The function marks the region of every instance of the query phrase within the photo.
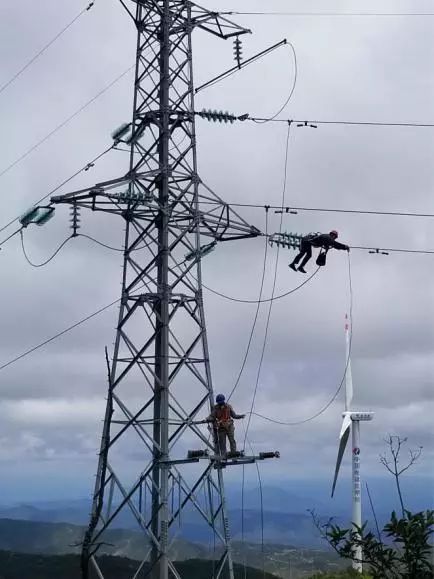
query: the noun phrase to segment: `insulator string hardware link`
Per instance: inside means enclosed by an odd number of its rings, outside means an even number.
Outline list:
[[[127,141],[122,138],[125,137],[130,131],[131,127],[131,123],[123,123],[123,124],[113,131],[111,135],[112,138],[116,145],[119,142],[125,142]]]
[[[317,128],[319,127],[315,124],[308,122],[310,121],[305,121],[303,122],[297,123],[297,127],[304,127]],[[292,122],[294,121],[289,121]]]
[[[21,215],[19,221],[22,227],[25,228],[32,223],[41,226],[48,222],[54,215],[55,208],[50,206],[34,206]]]
[[[123,191],[117,192],[106,191],[103,187],[96,187],[89,190],[89,195],[96,197],[101,195],[105,195],[111,199],[115,200],[119,203],[132,204],[139,205],[141,204],[146,205],[154,201],[154,197],[151,191],[149,190],[138,191],[131,188]]]
[[[148,204],[154,200],[153,194],[149,191],[141,192],[127,190],[119,193],[110,193],[110,197],[117,199],[121,203]]]
[[[75,202],[70,208],[70,218],[72,233],[72,237],[77,237],[78,235],[78,229],[80,229],[80,208]]]
[[[296,215],[298,214],[298,211],[289,207],[284,207],[286,208],[275,210],[274,213],[277,214],[283,214],[281,213]]]
[[[271,451],[267,452],[260,452],[259,455],[259,459],[262,460],[268,459],[271,458],[280,458],[280,452],[278,451]]]
[[[382,249],[377,248],[372,250],[371,251],[370,249],[369,254],[384,255],[389,255],[389,252],[381,250]]]
[[[269,236],[268,241],[271,247],[275,244],[280,247],[291,249],[299,249],[302,237],[304,237],[300,234],[294,233],[281,232],[283,233],[275,233]]]
[[[243,60],[242,47],[242,41],[239,36],[238,34],[234,39],[234,59],[240,69],[241,68],[242,58]]]
[[[245,114],[237,116],[228,112],[221,111],[208,109],[203,109],[202,111],[195,113],[199,116],[209,121],[224,123],[228,123],[232,124],[236,121],[244,121],[248,119],[250,115]]]
[[[189,261],[193,259],[200,259],[205,256],[212,252],[215,248],[217,244],[217,241],[214,241],[210,243],[200,247],[199,250],[193,250],[189,252],[185,255],[185,261]]]
[[[143,114],[137,119],[135,124],[131,123],[123,123],[110,134],[116,146],[121,142],[127,145],[130,145],[140,140],[144,135],[146,130],[152,123],[156,123],[158,119],[157,114],[153,112]]]

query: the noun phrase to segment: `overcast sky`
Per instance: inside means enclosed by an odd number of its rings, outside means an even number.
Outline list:
[[[244,39],[245,58],[286,37],[295,45],[298,62],[298,82],[293,97],[281,118],[434,123],[433,31],[434,17],[287,17],[233,16],[254,33]],[[0,497],[19,498],[88,495],[92,486],[106,393],[104,346],[113,342],[117,311],[115,307],[0,373]],[[375,411],[375,421],[362,425],[363,469],[367,478],[382,474],[378,459],[387,433],[408,436],[412,447],[424,446],[424,455],[412,476],[433,476],[433,440],[434,256],[392,253],[383,257],[355,250],[351,254],[353,292],[353,372],[356,408]],[[434,129],[321,125],[316,129],[293,127],[290,135],[286,203],[298,206],[432,213]],[[0,95],[2,130],[0,172],[134,63],[135,30],[118,1],[98,0],[60,40]],[[274,303],[256,405],[257,412],[285,421],[304,420],[324,406],[338,386],[345,367],[344,317],[349,305],[348,263],[345,252],[330,252],[327,267],[302,290]],[[2,278],[0,364],[119,297],[121,256],[81,239],[73,240],[47,267],[31,269],[23,257],[18,236],[4,246],[0,255]],[[132,77],[130,73],[2,178],[2,225],[17,215],[109,146],[111,131],[131,117]],[[228,202],[279,204],[282,194],[287,126],[283,123],[218,125],[198,120],[200,177]],[[249,437],[256,448],[280,450],[283,458],[262,468],[266,482],[292,478],[332,478],[344,400],[341,396],[319,419],[299,427],[278,426],[253,418]],[[304,212],[284,217],[283,229],[298,232],[339,230],[342,242],[357,246],[434,249],[433,219]],[[294,67],[290,51],[284,47],[200,95],[195,106],[261,116],[274,114],[286,99],[293,81]],[[0,4],[1,85],[83,8],[86,2],[59,0],[8,2]],[[229,392],[240,369],[256,306],[230,302],[204,291],[215,391]],[[258,295],[265,240],[255,239],[220,248],[204,260],[204,281],[209,286],[234,297],[255,299]],[[206,8],[243,10],[424,12],[433,10],[431,1],[379,1],[201,0]],[[232,65],[232,43],[210,39],[200,31],[195,38],[195,76],[198,84]],[[28,253],[37,262],[45,260],[68,234],[68,209],[59,207],[55,219],[42,228],[29,229],[25,234]],[[262,308],[250,358],[232,402],[238,412],[249,411],[261,349],[268,306]],[[62,189],[64,193],[126,172],[126,154],[114,151]],[[120,247],[123,227],[110,228],[93,214],[83,214],[83,232]],[[280,251],[276,293],[282,293],[296,286],[302,277],[286,267],[294,252]],[[262,209],[240,210],[245,219],[263,229],[265,216]],[[276,249],[270,249],[265,294],[270,296]],[[278,231],[280,217],[270,212],[269,231]],[[344,475],[349,473],[350,455],[345,458]]]

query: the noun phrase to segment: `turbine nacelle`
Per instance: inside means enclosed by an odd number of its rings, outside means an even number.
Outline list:
[[[345,422],[345,417],[347,416],[353,421],[369,421],[373,420],[374,416],[374,412],[364,411],[347,411],[342,413],[342,415],[344,419],[344,424]]]
[[[374,416],[374,412],[356,411],[346,411],[342,413],[343,421],[339,437],[340,440],[334,478],[332,488],[332,497],[333,497],[341,464],[348,440],[352,423],[352,422],[369,421],[373,420]]]

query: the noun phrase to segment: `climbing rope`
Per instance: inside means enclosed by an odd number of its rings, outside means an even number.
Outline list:
[[[277,420],[267,416],[251,411],[250,416],[256,416],[265,420],[279,425],[290,426],[298,426],[312,421],[324,413],[332,404],[335,401],[341,390],[345,381],[346,376],[351,355],[353,331],[353,317],[352,313],[353,307],[353,291],[352,284],[351,263],[350,256],[348,253],[348,266],[349,288],[350,306],[349,311],[350,329],[349,350],[344,372],[338,388],[326,405],[324,406],[317,412],[311,416],[305,419],[297,421],[289,422]]]
[[[280,251],[280,245],[278,245],[277,249],[275,265],[271,298],[269,305],[262,348],[261,355],[258,367],[255,386],[246,429],[244,444],[245,444],[255,403],[261,372],[267,344],[269,328],[277,280],[278,267]],[[285,200],[287,184],[288,154],[289,154],[289,142],[291,131],[291,124],[288,123],[286,142],[284,176],[281,201],[282,213],[280,214],[279,233],[281,233],[283,222],[283,208],[285,204]]]
[[[248,341],[246,350],[237,378],[233,387],[227,399],[229,401],[236,389],[239,383],[245,367],[248,357],[256,326],[260,310],[265,278],[267,260],[268,252],[268,244],[266,238],[265,245],[264,256],[261,280],[258,300],[254,318]],[[265,231],[268,232],[268,211],[266,211],[265,218]]]
[[[245,428],[244,441],[243,447],[245,448],[253,410],[259,383],[260,376],[266,348],[268,333],[276,286],[279,258],[279,253],[280,247],[278,246],[277,251],[274,272],[271,300],[270,300],[261,355],[257,373],[256,381],[250,410],[247,425]],[[242,537],[243,553],[244,575],[245,579],[247,578],[247,571],[244,538],[244,498],[245,476],[245,464],[242,467],[242,511],[241,515],[242,523]],[[284,175],[281,207],[284,208],[287,183],[287,177],[289,142],[291,130],[291,125],[289,122],[287,131],[286,142]],[[261,500],[261,536],[262,552],[263,574],[265,579],[264,535],[263,502],[262,483],[258,466],[256,463]],[[282,210],[279,227],[279,233],[281,232],[283,221],[283,210]],[[259,311],[260,301],[257,306],[257,314]],[[253,454],[253,449],[251,445],[250,446]]]
[[[261,474],[258,461],[255,462],[258,480],[258,485],[260,496],[260,507],[261,529],[261,543],[262,565],[263,574],[265,578],[265,562],[264,519],[263,489]],[[244,502],[245,480],[245,465],[242,466],[242,482],[241,505],[242,536],[243,563],[245,579],[247,576],[247,562],[245,552],[244,522]],[[256,455],[253,446],[247,436],[246,428],[242,422],[245,435],[245,442],[247,441],[252,455]]]

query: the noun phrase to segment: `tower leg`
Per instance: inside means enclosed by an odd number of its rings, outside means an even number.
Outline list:
[[[232,553],[231,539],[230,535],[229,522],[227,514],[227,507],[225,494],[224,489],[223,473],[219,467],[218,472],[218,479],[219,487],[221,495],[222,507],[223,527],[226,546],[227,567],[228,571],[228,575],[229,579],[234,579],[234,573]]]
[[[161,9],[160,77],[160,93],[159,97],[160,113],[160,124],[159,161],[161,169],[158,188],[160,211],[156,223],[158,232],[157,287],[158,300],[156,305],[155,371],[154,394],[154,415],[155,419],[153,431],[154,444],[153,459],[153,484],[152,517],[154,534],[160,538],[160,545],[153,544],[151,560],[154,566],[153,575],[156,579],[168,579],[168,478],[169,472],[166,461],[169,457],[169,400],[168,396],[169,384],[169,264],[169,212],[168,208],[169,198],[169,148],[170,134],[169,130],[170,28],[170,7],[169,0],[164,0]],[[162,467],[161,461],[165,461]]]

